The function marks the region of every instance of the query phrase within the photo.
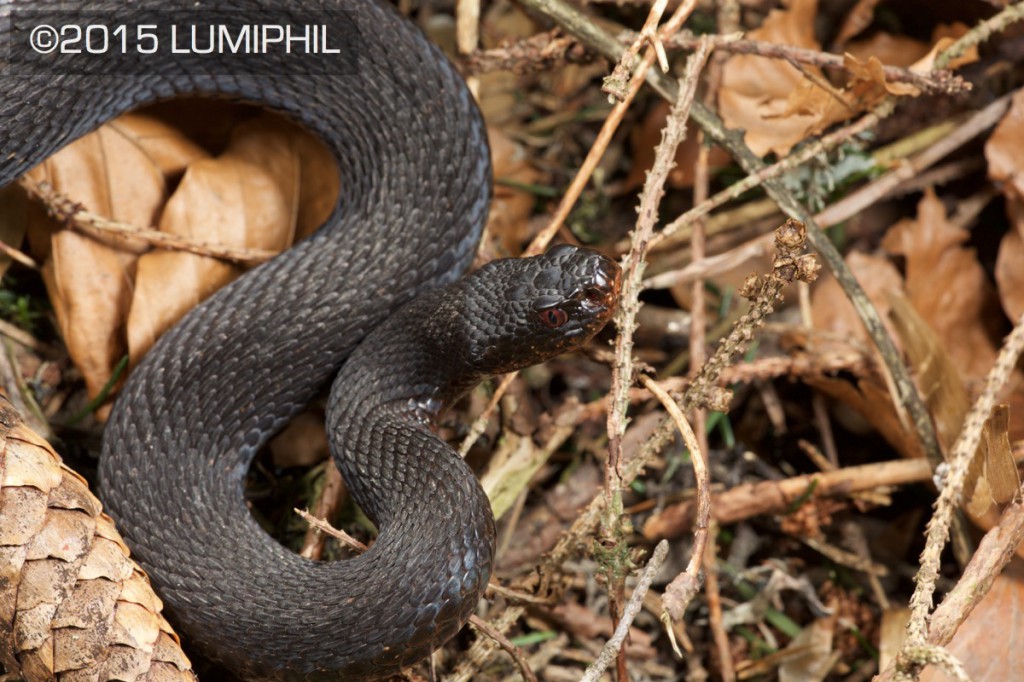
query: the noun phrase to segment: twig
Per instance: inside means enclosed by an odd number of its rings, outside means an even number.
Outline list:
[[[325,469],[323,475],[324,484],[315,503],[315,514],[310,515],[317,521],[334,517],[346,488],[340,473],[333,461],[329,458],[325,463]],[[303,557],[314,560],[319,560],[322,556],[325,543],[325,535],[332,535],[304,515],[303,518],[310,522],[310,527],[306,533],[300,553]]]
[[[648,243],[658,218],[658,207],[664,191],[664,185],[673,166],[676,150],[686,135],[686,122],[698,79],[696,75],[708,56],[707,50],[696,53],[688,65],[687,74],[683,81],[691,86],[682,90],[668,117],[662,140],[656,151],[654,164],[648,174],[640,200],[637,224],[632,237],[632,247],[623,264],[623,286],[615,321],[619,331],[615,347],[615,365],[612,376],[611,401],[608,423],[609,445],[609,470],[617,470],[621,453],[621,438],[625,431],[625,416],[628,404],[628,390],[633,381],[632,340]],[[618,486],[608,486],[609,490]]]
[[[924,170],[998,123],[1009,107],[1012,94],[1008,94],[994,101],[983,109],[972,113],[955,127],[952,133],[941,138],[934,144],[911,159],[906,160],[895,168],[827,207],[816,216],[816,220],[824,226],[835,225],[862,211],[892,191],[902,183],[917,176]]]
[[[1024,20],[1024,3],[1018,2],[1009,6],[986,20],[979,23],[958,39],[936,57],[933,70],[944,69],[948,64],[964,55],[969,49],[986,41],[994,34],[1002,31],[1015,22]]]
[[[732,331],[719,345],[714,354],[704,365],[699,375],[684,392],[679,406],[685,410],[700,405],[727,406],[728,393],[717,389],[717,383],[723,370],[734,355],[742,352],[773,310],[783,284],[798,277],[811,277],[817,272],[811,256],[800,256],[805,234],[798,224],[790,220],[776,231],[776,242],[779,252],[776,256],[774,274],[764,278],[754,278],[747,293],[752,297],[751,309],[736,322]],[[549,583],[551,571],[566,561],[582,537],[591,534],[601,518],[607,498],[603,491],[595,496],[552,550],[540,570],[542,579],[541,592],[551,588]],[[627,485],[658,455],[671,440],[675,432],[675,422],[666,417],[636,455],[622,466],[621,481]]]
[[[970,678],[960,661],[944,648],[925,644],[905,647],[900,656],[911,663],[915,669],[920,669],[928,665],[934,665],[958,682],[970,682]]]
[[[479,41],[480,0],[457,0],[455,13],[456,17],[456,41],[459,54],[470,54],[476,49]]]
[[[503,376],[490,399],[482,412],[473,422],[459,449],[459,456],[464,458],[486,428],[488,423],[501,399],[507,391],[513,380],[518,376],[518,372],[512,372]]]
[[[589,667],[581,678],[579,682],[597,682],[610,663],[615,659],[625,640],[633,621],[643,604],[643,599],[668,553],[668,544],[665,540],[658,543],[651,558],[642,573],[630,599],[625,608],[612,636],[606,644],[593,664]]]
[[[489,50],[478,50],[467,57],[468,71],[473,74],[487,73],[498,70],[507,70],[517,75],[523,75],[547,69],[562,61],[575,61],[585,52],[576,40],[560,35],[559,31],[555,30],[535,35],[520,41]]]
[[[601,543],[608,549],[604,568],[608,585],[611,617],[617,619],[621,606],[624,576],[628,559],[622,526],[620,465],[622,437],[625,432],[629,389],[633,382],[633,333],[636,326],[635,319],[640,306],[639,298],[648,242],[658,218],[658,210],[668,176],[673,166],[676,151],[686,134],[686,123],[699,80],[697,75],[709,56],[709,48],[696,52],[689,60],[679,97],[672,107],[639,201],[638,218],[632,237],[632,246],[622,265],[623,281],[615,322],[618,332],[615,342],[615,363],[613,367],[607,427],[609,440],[604,482],[606,513],[600,532]],[[625,658],[619,657],[620,680],[625,675]],[[647,68],[653,59],[649,50],[643,68]]]
[[[468,622],[474,627],[489,637],[511,656],[516,663],[524,680],[528,682],[537,682],[537,677],[533,672],[521,648],[513,644],[500,630],[476,615],[471,615]]]
[[[488,637],[478,637],[463,657],[453,673],[444,678],[444,682],[468,682],[479,675],[479,671],[496,649],[501,645],[499,641]],[[513,625],[525,612],[524,608],[517,606],[507,608],[496,618],[491,628],[503,632]],[[481,630],[485,634],[489,634],[485,631]]]
[[[33,270],[39,270],[40,266],[35,260],[23,252],[9,245],[4,242],[0,241],[0,252],[15,261]]]
[[[708,538],[708,529],[711,512],[710,476],[703,452],[696,436],[680,408],[668,393],[649,377],[642,375],[639,379],[659,400],[674,421],[689,452],[696,483],[697,509],[693,530],[694,538],[690,559],[685,570],[676,577],[668,586],[663,597],[664,608],[672,619],[681,621],[690,602],[700,588],[700,573]]]
[[[645,43],[649,43],[656,53],[662,72],[668,72],[668,63],[663,44],[658,35],[657,28],[667,4],[667,0],[655,0],[640,31],[624,52],[610,75],[605,78],[602,90],[610,94],[614,100],[623,101],[630,87],[635,58]],[[647,64],[639,67],[645,71],[651,64],[646,59]],[[692,12],[692,7],[687,13]]]
[[[61,357],[64,353],[56,347],[50,344],[43,342],[24,330],[5,320],[0,319],[0,333],[15,342],[42,356],[49,358]]]
[[[702,38],[710,40],[714,49],[729,53],[754,55],[832,69],[849,70],[845,56],[812,49],[741,38],[743,33],[729,33],[697,37],[687,31],[661,41],[665,47],[692,51]],[[473,74],[501,70],[510,70],[519,74],[532,71],[555,60],[564,59],[578,44],[575,40],[564,38],[553,38],[548,32],[499,48],[475,53],[471,56],[470,69]],[[971,89],[971,84],[955,73],[938,67],[928,75],[897,66],[883,65],[882,70],[886,81],[907,83],[928,94],[958,94]],[[633,44],[640,34],[625,30],[619,37]]]
[[[600,161],[633,100],[648,76],[649,69],[656,57],[653,49],[647,52],[635,71],[626,88],[621,91],[616,104],[608,115],[577,174],[563,196],[554,214],[548,224],[534,239],[523,255],[535,255],[541,253],[564,223]],[[677,9],[659,33],[662,38],[667,36],[678,30],[695,5],[695,0],[685,0]]]
[[[111,235],[125,239],[139,240],[157,248],[189,252],[243,265],[256,265],[277,256],[277,251],[234,247],[197,241],[150,227],[144,228],[113,220],[84,209],[81,205],[56,190],[48,182],[37,182],[24,175],[18,182],[21,186],[44,203],[52,216],[82,231]]]
[[[849,70],[845,56],[802,47],[739,38],[735,35],[717,35],[711,37],[715,48],[728,52],[752,55],[827,68]],[[886,81],[907,83],[926,93],[957,94],[971,90],[971,84],[952,72],[943,70],[939,67],[927,74],[919,73],[903,67],[883,65],[882,70]],[[692,50],[700,38],[685,34],[681,34],[665,41],[666,46]]]
[[[327,535],[333,537],[344,544],[357,553],[361,553],[368,550],[368,546],[342,530],[335,528],[326,521],[311,514],[307,510],[303,510],[296,508],[292,509],[312,527]]]
[[[852,303],[880,354],[897,387],[896,399],[907,408],[928,457],[938,460],[941,456],[930,416],[877,312],[832,243],[813,219],[809,212],[776,177],[764,182],[765,189],[785,213],[806,225],[809,241],[819,253]],[[581,12],[562,0],[521,0],[524,4],[543,12],[570,34],[577,36],[585,44],[611,59],[618,59],[622,53],[622,47],[613,36],[597,26]],[[756,173],[764,169],[764,164],[745,144],[739,132],[727,130],[719,117],[699,102],[695,102],[690,114],[712,139],[729,151],[748,173]],[[648,83],[669,101],[675,101],[678,88],[673,81],[653,71],[648,77]],[[870,116],[885,117],[892,111],[895,102],[890,96],[877,106]],[[667,439],[668,435],[660,430],[656,435]]]
[[[990,414],[998,392],[1011,375],[1024,347],[1024,315],[1006,338],[993,367],[987,376],[984,389],[965,419],[963,427],[950,453],[948,473],[936,503],[936,511],[928,525],[926,536],[926,544],[921,556],[921,565],[916,578],[916,589],[910,601],[911,618],[907,628],[909,645],[923,645],[927,640],[927,621],[938,577],[942,550],[948,537],[950,523],[960,502],[971,459],[977,449],[983,427]]]
[[[876,113],[869,113],[856,121],[820,138],[807,143],[773,164],[765,166],[749,174],[742,179],[683,213],[652,238],[651,249],[665,248],[675,241],[673,237],[694,221],[747,192],[802,165],[808,161],[836,147],[846,141],[876,126],[881,119]]]
[[[1024,502],[1019,497],[1004,510],[997,525],[985,534],[955,587],[949,591],[931,616],[928,635],[928,643],[943,646],[950,642],[957,629],[986,595],[996,578],[1015,553],[1016,548],[1024,541]]]
[[[780,513],[786,510],[794,501],[810,491],[811,499],[826,499],[831,497],[848,496],[872,489],[930,481],[932,474],[929,464],[922,459],[901,459],[838,469],[832,471],[801,475],[776,481],[767,480],[754,483],[745,483],[714,494],[711,502],[713,520],[722,525],[734,524],[753,517]],[[686,500],[669,507],[647,521],[643,529],[646,539],[675,538],[688,531],[697,513],[695,500]]]
[[[718,654],[720,671],[722,682],[734,682],[736,678],[735,666],[729,642],[728,635],[724,627],[716,557],[718,553],[716,541],[718,524],[712,520],[709,528],[710,546],[704,557],[705,581],[705,592],[708,609],[708,620],[716,650]]]

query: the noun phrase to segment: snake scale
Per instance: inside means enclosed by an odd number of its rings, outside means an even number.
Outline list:
[[[372,0],[319,1],[301,7],[342,6],[357,23],[360,36],[358,73],[347,76],[225,76],[190,65],[187,75],[0,75],[0,183],[4,185],[63,146],[127,109],[178,96],[204,95],[250,102],[284,113],[319,135],[339,161],[342,197],[321,231],[213,295],[164,335],[127,381],[105,430],[100,470],[100,494],[189,643],[248,680],[376,680],[420,660],[457,633],[472,612],[488,581],[493,561],[494,523],[487,499],[471,470],[429,427],[436,414],[485,376],[525,367],[581,345],[606,324],[618,290],[618,266],[594,252],[563,245],[535,258],[494,261],[465,278],[486,218],[490,194],[490,163],[483,119],[461,78],[436,47],[392,8]],[[250,462],[266,441],[333,381],[327,408],[331,450],[356,500],[380,530],[369,552],[348,561],[312,562],[285,550],[261,529],[246,509],[242,483]],[[259,11],[260,3],[175,1],[132,5],[132,20],[141,23],[167,8]],[[12,6],[0,0],[0,54],[6,53]],[[56,23],[69,6],[43,0],[29,6]],[[123,3],[92,0],[69,7],[116,10]]]

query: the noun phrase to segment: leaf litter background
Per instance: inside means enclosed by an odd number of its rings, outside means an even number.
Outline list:
[[[638,566],[657,539],[669,538],[673,546],[625,647],[629,679],[870,680],[898,650],[934,490],[928,471],[909,486],[863,480],[858,488],[820,496],[797,476],[924,455],[847,294],[826,274],[807,293],[794,290],[753,349],[728,374],[735,396],[729,414],[711,416],[707,434],[715,497],[712,515],[721,523],[704,563],[718,575],[721,614],[699,595],[674,631],[678,654],[661,624],[658,593],[686,565],[691,547],[693,479],[683,445],[673,445],[625,492],[625,512],[636,530],[629,539]],[[723,50],[701,93],[756,154],[783,158],[815,137],[897,95],[902,106],[882,124],[788,173],[786,184],[819,213],[930,148],[1000,96],[1011,100],[996,123],[927,170],[915,172],[836,225],[830,234],[902,349],[947,453],[1012,321],[1024,314],[1024,105],[1020,67],[1024,35],[1016,24],[953,65],[974,87],[960,94],[932,94],[886,77],[882,64],[927,74],[938,51],[1004,6],[1001,2],[763,1],[703,3],[686,27],[696,32],[726,32],[726,16],[750,39],[840,55],[841,70]],[[163,331],[199,301],[245,270],[239,265],[51,219],[42,203],[9,188],[0,203],[0,229],[7,245],[25,249],[40,268],[9,265],[1,303],[5,319],[32,335],[5,337],[4,387],[31,426],[53,441],[70,464],[91,478],[101,425],[117,386]],[[124,116],[63,150],[29,173],[28,184],[45,183],[88,211],[120,222],[236,249],[278,252],[317,229],[329,213],[339,188],[333,161],[312,136],[281,118],[242,105],[189,101],[166,103]],[[578,46],[552,59],[535,50],[497,70],[487,65],[550,30],[543,18],[500,0],[482,5],[481,52],[462,61],[488,121],[496,180],[491,220],[477,261],[518,254],[547,221],[611,108],[599,84],[612,67]],[[608,331],[583,355],[556,360],[516,378],[469,455],[500,513],[498,581],[522,593],[537,591],[539,565],[602,486],[607,441],[604,429]],[[538,600],[513,613],[514,598],[496,594],[479,612],[491,621],[513,612],[509,633],[541,680],[577,680],[613,629],[601,546],[588,536],[558,572],[555,601]],[[337,489],[316,404],[278,437],[254,467],[248,492],[256,516],[285,543],[310,556],[344,557],[346,551],[312,533],[290,510],[307,506],[365,541],[373,530]],[[642,90],[560,235],[619,256],[635,219],[636,198],[668,114],[668,105]],[[782,222],[782,214],[756,189],[708,218],[709,255],[735,253],[734,261],[707,274],[704,322],[709,348],[746,306],[733,293],[747,273],[767,270],[765,253],[746,246]],[[635,353],[659,381],[678,388],[688,371],[692,286],[672,277],[692,256],[686,241],[653,251],[646,276],[669,281],[644,293]],[[1011,680],[1023,676],[1018,634],[1024,596],[1021,559],[1014,559],[949,645],[973,680]],[[1024,435],[1024,385],[1018,370],[1000,397],[972,470],[964,504],[969,540],[998,523],[1000,506],[1019,494],[1016,461]],[[691,123],[660,211],[666,223],[692,205],[701,140]],[[464,633],[437,658],[449,679],[517,680],[517,668],[501,654],[454,674],[474,636]],[[651,433],[663,411],[648,395],[635,392],[624,449],[627,460]],[[411,15],[439,44],[454,53],[453,8],[427,2]],[[445,420],[441,431],[457,445],[494,390],[493,383],[476,390]],[[706,156],[713,192],[743,177],[726,152],[714,146]],[[637,29],[648,5],[591,4],[592,15]],[[951,588],[962,568],[947,551],[939,589]],[[930,666],[921,679],[946,679]],[[669,50],[677,67],[686,53]]]

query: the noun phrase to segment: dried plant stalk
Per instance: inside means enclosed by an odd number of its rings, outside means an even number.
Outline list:
[[[64,465],[52,447],[25,424],[6,397],[0,396],[0,661],[10,673],[20,674],[26,681],[130,680],[157,682],[196,682],[190,663],[180,647],[179,639],[161,614],[162,605],[144,572],[129,558],[129,550],[84,479]]]

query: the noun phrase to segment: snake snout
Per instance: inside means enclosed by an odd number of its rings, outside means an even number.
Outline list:
[[[612,260],[602,256],[595,271],[593,288],[603,293],[602,303],[608,310],[613,310],[616,306],[621,286],[621,278],[622,272],[620,266]]]

